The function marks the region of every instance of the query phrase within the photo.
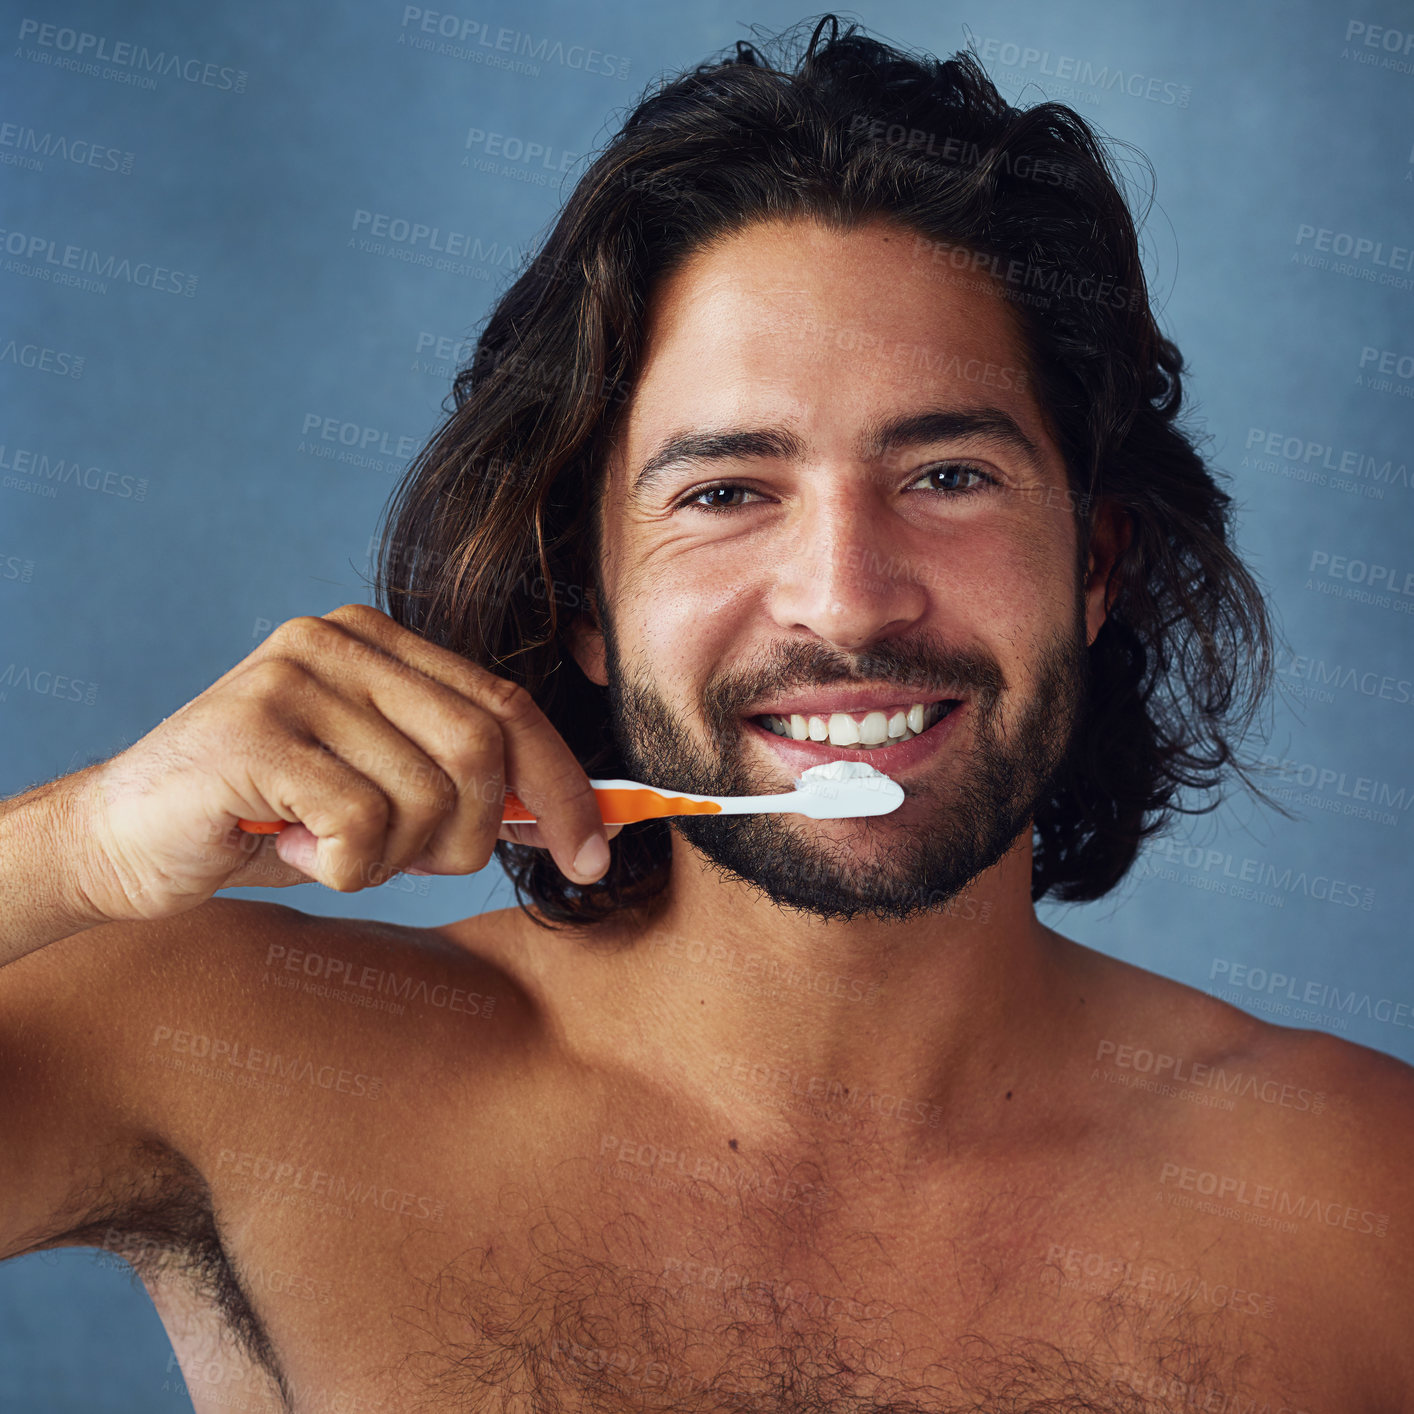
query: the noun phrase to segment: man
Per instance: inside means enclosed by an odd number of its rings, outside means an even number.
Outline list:
[[[1262,602],[1226,541],[1225,499],[1176,425],[1181,362],[1148,313],[1133,227],[1088,129],[1064,107],[1009,110],[969,58],[924,64],[822,23],[797,69],[769,69],[749,48],[650,97],[580,184],[541,256],[496,308],[446,426],[403,483],[382,569],[390,614],[359,605],[292,622],[154,732],[114,759],[9,801],[0,816],[10,953],[0,978],[6,1254],[97,1244],[134,1262],[164,1319],[197,1409],[518,1409],[1394,1411],[1410,1407],[1410,1068],[1324,1034],[1280,1029],[1057,935],[1034,917],[1036,897],[1098,898],[1118,882],[1184,787],[1213,786],[1236,755],[1265,673]],[[901,808],[871,820],[704,816],[626,827],[608,848],[588,773],[723,794],[783,790],[804,767],[835,758],[871,761],[905,787]],[[468,873],[497,849],[523,905],[427,930],[355,923],[210,895],[240,884],[320,881],[350,891],[410,870]],[[535,827],[499,825],[506,785],[534,807]],[[256,844],[234,822],[280,818],[289,828]]]

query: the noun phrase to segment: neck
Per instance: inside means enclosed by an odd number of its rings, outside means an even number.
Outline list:
[[[1004,858],[948,903],[905,922],[858,919],[843,923],[780,908],[760,891],[724,874],[675,833],[670,882],[651,915],[627,926],[622,938],[632,945],[612,952],[577,950],[573,967],[585,985],[572,993],[596,1049],[682,1093],[713,1102],[725,1097],[744,1128],[807,1136],[813,1128],[838,1134],[841,1114],[879,1117],[882,1132],[956,1137],[971,1115],[996,1117],[996,1103],[1028,1086],[1028,1059],[1046,1054],[1074,1000],[1063,983],[1063,941],[1037,921],[1030,897],[1031,849],[1028,829]]]

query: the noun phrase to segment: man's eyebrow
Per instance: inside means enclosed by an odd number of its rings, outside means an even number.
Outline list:
[[[640,468],[630,492],[632,498],[642,498],[667,469],[683,464],[754,458],[789,459],[803,454],[804,445],[799,436],[783,428],[703,430],[677,434],[667,439]]]
[[[861,460],[876,461],[905,448],[968,438],[986,439],[1020,453],[1037,471],[1043,467],[1043,452],[1009,413],[997,406],[939,408],[901,415],[866,428],[857,447]],[[752,429],[706,429],[675,434],[660,445],[638,471],[629,496],[642,498],[668,469],[686,464],[755,458],[798,459],[805,453],[804,443],[797,434],[780,427]]]
[[[987,440],[1021,454],[1038,471],[1044,467],[1044,457],[1041,449],[1008,411],[994,406],[932,409],[893,418],[866,430],[860,446],[861,460],[882,460],[888,453],[911,447],[968,438]]]

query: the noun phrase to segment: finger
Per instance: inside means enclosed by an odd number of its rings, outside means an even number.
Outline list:
[[[539,848],[549,848],[535,823],[505,823],[501,826],[498,838],[503,841]],[[619,824],[606,825],[606,835],[609,840],[614,839],[625,826]]]
[[[354,767],[386,798],[389,807],[387,829],[378,858],[361,858],[371,883],[379,883],[415,861],[430,873],[465,874],[480,871],[490,861],[500,823],[504,792],[499,729],[487,713],[471,710],[459,695],[437,683],[424,681],[419,692],[388,701],[376,682],[361,701],[353,701],[330,687],[309,714],[309,723],[323,747]]]
[[[304,834],[294,832],[275,855],[332,888],[348,892],[383,883],[419,852],[454,802],[455,788],[442,771],[410,740],[370,706],[353,704],[310,674],[295,702],[282,707],[272,699],[272,718],[255,744],[230,769],[229,787],[240,799],[268,803],[256,818],[278,818],[302,824],[315,841],[312,857]],[[483,866],[493,847],[488,840]]]
[[[305,776],[296,797],[288,780],[276,779],[283,789],[281,818],[302,820],[324,842],[318,858],[331,860],[332,875],[320,880],[345,891],[380,883],[431,847],[437,850],[436,872],[467,873],[482,869],[492,856],[503,800],[500,732],[493,719],[451,688],[395,662],[380,650],[355,643],[343,629],[309,619],[298,632],[285,634],[277,650],[248,665],[248,687],[270,719],[270,742],[248,752],[252,760],[280,761],[285,742],[297,740],[321,748],[362,775],[365,787],[383,795],[386,833],[381,841],[368,833],[369,820],[355,821],[355,834],[348,837],[317,822],[330,817],[307,814],[321,789],[348,789],[348,778],[336,772],[322,788]],[[437,846],[430,845],[432,834],[449,818],[455,827]],[[350,645],[361,651],[361,668],[350,667]],[[308,767],[308,755],[301,753],[296,759]]]
[[[314,623],[328,622],[364,648],[345,647],[365,665],[365,680],[382,708],[397,714],[395,687],[413,672],[441,685],[492,716],[501,730],[503,779],[536,816],[542,839],[562,872],[584,884],[599,878],[607,864],[607,835],[588,776],[558,732],[524,688],[426,640],[368,606],[349,605]],[[431,741],[411,730],[409,734],[465,789],[466,774],[458,768],[462,754],[456,741]],[[575,867],[581,850],[596,838],[604,844],[602,863],[588,869]],[[439,831],[438,846],[443,845],[442,834],[464,828],[456,821],[445,831]]]
[[[312,843],[316,838],[301,825],[291,824],[278,834],[257,835],[245,833],[233,827],[228,842],[241,852],[242,861],[226,878],[219,888],[252,887],[278,888],[314,882],[314,875],[288,861],[289,849],[297,837],[304,834]]]

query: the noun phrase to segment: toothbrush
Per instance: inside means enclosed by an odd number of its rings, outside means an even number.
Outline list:
[[[627,824],[660,817],[691,814],[797,813],[816,819],[851,818],[889,814],[904,802],[904,790],[899,784],[862,761],[837,760],[806,769],[795,781],[793,791],[773,794],[737,796],[716,796],[677,792],[620,779],[591,779],[604,824]],[[507,788],[504,798],[502,823],[533,823],[538,818]],[[237,820],[239,829],[253,833],[277,833],[291,822]]]

